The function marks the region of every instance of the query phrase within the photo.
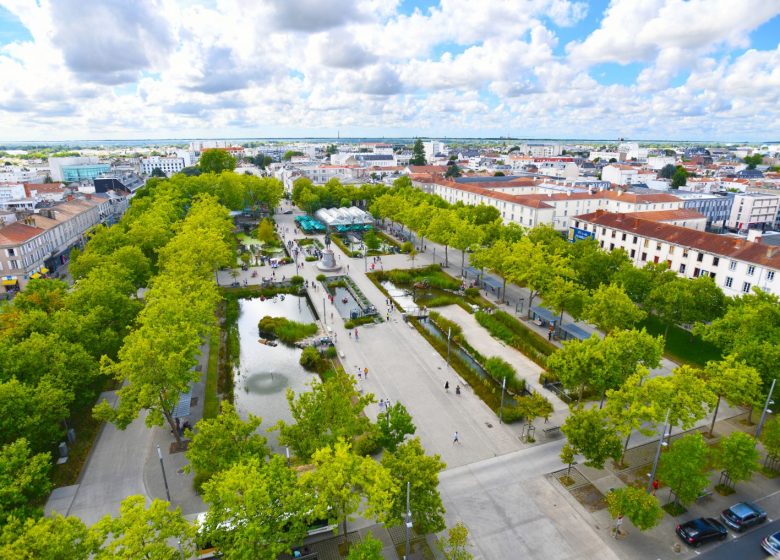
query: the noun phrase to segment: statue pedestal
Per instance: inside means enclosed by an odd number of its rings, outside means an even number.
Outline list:
[[[322,251],[322,256],[321,260],[317,264],[317,268],[322,271],[332,272],[333,271],[337,271],[341,269],[341,266],[336,262],[335,257],[333,252],[330,248],[326,248],[326,249]]]

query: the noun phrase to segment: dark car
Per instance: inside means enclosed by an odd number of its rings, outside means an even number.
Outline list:
[[[721,512],[721,519],[730,527],[737,531],[741,531],[765,521],[767,516],[766,512],[751,502],[740,502]]]
[[[768,536],[762,540],[761,545],[764,550],[770,554],[774,556],[780,555],[780,532],[776,532]]]
[[[676,532],[681,539],[687,544],[691,546],[698,547],[703,543],[713,540],[724,540],[727,536],[727,528],[717,520],[712,518],[698,518],[676,526]]]

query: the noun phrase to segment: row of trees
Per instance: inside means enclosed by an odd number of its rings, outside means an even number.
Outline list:
[[[311,214],[322,208],[342,207],[356,205],[366,207],[370,205],[373,200],[386,192],[389,187],[379,184],[365,184],[360,186],[348,185],[343,185],[336,179],[332,179],[321,186],[315,186],[308,178],[302,177],[295,180],[293,184],[292,197],[293,202],[302,209]]]

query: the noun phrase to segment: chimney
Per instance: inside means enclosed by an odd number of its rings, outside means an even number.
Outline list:
[[[761,238],[762,238],[762,234],[761,230],[753,229],[752,229],[748,231],[747,240],[747,241],[752,242],[760,242]]]

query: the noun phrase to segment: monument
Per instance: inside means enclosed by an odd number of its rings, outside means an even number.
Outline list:
[[[330,235],[330,230],[326,231],[324,240],[325,248],[322,252],[321,260],[317,264],[317,268],[324,272],[332,272],[340,270],[341,266],[336,261],[333,251],[330,247],[331,242]]]

